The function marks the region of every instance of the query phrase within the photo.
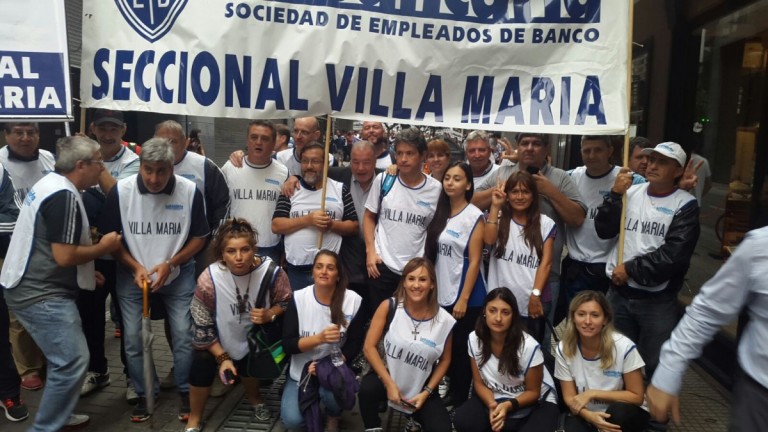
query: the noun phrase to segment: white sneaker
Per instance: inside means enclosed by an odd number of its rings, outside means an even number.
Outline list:
[[[271,413],[268,407],[263,403],[254,405],[253,409],[254,417],[258,420],[264,422],[269,421],[271,417]]]
[[[66,427],[77,427],[82,426],[89,423],[90,419],[88,415],[80,414],[71,414],[68,423],[67,421]]]
[[[107,369],[107,373],[101,374],[94,372],[88,372],[82,386],[80,395],[83,396],[88,394],[94,391],[110,385],[110,379],[109,372]]]
[[[137,403],[139,399],[139,397],[134,388],[132,382],[130,378],[126,377],[127,384],[126,393],[126,399],[128,403],[132,405]]]

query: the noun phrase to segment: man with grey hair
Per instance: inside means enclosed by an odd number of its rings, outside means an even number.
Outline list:
[[[152,138],[142,146],[139,174],[120,180],[108,195],[102,220],[105,231],[123,231],[125,240],[115,254],[118,263],[116,292],[123,314],[126,361],[130,376],[139,398],[131,416],[132,422],[143,422],[150,418],[146,403],[146,392],[159,392],[157,381],[153,389],[145,389],[142,379],[144,375],[141,338],[142,285],[147,282],[154,296],[159,296],[165,307],[174,343],[173,350],[175,380],[181,397],[180,420],[185,421],[189,414],[189,388],[188,379],[192,358],[192,337],[190,305],[194,291],[194,256],[204,245],[209,229],[205,216],[203,197],[193,182],[173,173],[174,154],[167,139]]]
[[[48,360],[47,381],[32,431],[55,431],[72,424],[83,424],[88,421],[87,416],[72,415],[88,366],[89,356],[81,322],[75,302],[80,290],[94,290],[103,277],[94,270],[93,259],[114,251],[120,246],[121,236],[116,232],[105,234],[97,244],[92,244],[90,228],[80,192],[96,184],[103,169],[103,160],[97,143],[85,137],[66,137],[57,142],[58,160],[55,165],[55,172],[50,173],[32,187],[24,201],[0,276],[0,283],[6,289],[5,298],[9,308],[29,332]]]
[[[493,175],[498,168],[492,159],[493,151],[491,148],[487,134],[485,132],[477,130],[469,133],[466,138],[464,144],[467,162],[472,170],[474,183],[475,185],[479,185],[488,177]]]

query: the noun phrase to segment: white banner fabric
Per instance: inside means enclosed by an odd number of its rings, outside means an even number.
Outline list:
[[[567,134],[624,133],[628,124],[626,81],[629,0],[256,0],[235,2],[200,0],[84,0],[81,97],[85,106],[214,117],[271,118],[327,114],[355,120],[371,119],[433,126]]]
[[[27,0],[21,1],[1,0],[0,5],[0,16],[3,22],[0,26],[0,120],[57,120],[72,119],[68,56],[65,19],[64,0]]]

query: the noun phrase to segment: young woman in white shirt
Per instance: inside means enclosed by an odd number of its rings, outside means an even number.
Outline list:
[[[400,283],[394,295],[394,301],[384,300],[374,314],[364,344],[364,353],[373,370],[363,378],[358,395],[358,401],[366,432],[382,432],[378,409],[380,402],[388,401],[391,408],[405,413],[421,423],[425,432],[451,432],[450,417],[436,390],[451,363],[451,331],[455,322],[454,318],[438,305],[434,269],[430,261],[424,258],[413,258],[405,265]],[[382,338],[385,354],[383,360],[377,348]],[[391,306],[395,307],[394,314],[390,314]],[[385,331],[390,317],[389,329]]]
[[[511,431],[524,432],[554,431],[558,416],[553,379],[543,366],[544,360],[539,343],[524,331],[525,325],[518,311],[517,301],[508,288],[500,287],[487,294],[482,316],[477,320],[476,330],[470,334],[467,345],[470,359],[474,390],[472,397],[457,410],[454,419],[454,427],[459,432]]]
[[[544,331],[543,320],[544,316],[542,303],[549,295],[548,280],[553,260],[553,249],[556,227],[553,220],[539,211],[539,195],[535,179],[528,172],[518,171],[513,173],[503,185],[499,182],[492,195],[492,200],[484,235],[485,244],[493,247],[490,260],[488,282],[490,288],[507,287],[511,290],[517,300],[520,313],[526,323],[528,332],[541,343]]]
[[[571,301],[565,333],[557,349],[556,358],[555,377],[560,380],[563,398],[572,414],[566,418],[565,427],[566,432],[587,432],[604,431],[640,432],[645,430],[650,416],[642,406],[644,402],[644,389],[642,369],[645,365],[634,342],[614,330],[612,309],[604,294],[596,291],[582,291]]]
[[[448,166],[442,179],[443,189],[440,195],[434,217],[427,229],[427,239],[425,245],[425,256],[434,263],[437,275],[438,303],[457,320],[453,333],[452,362],[447,374],[450,381],[450,387],[446,396],[452,406],[459,406],[467,400],[470,391],[471,377],[467,372],[469,368],[469,359],[466,355],[466,342],[481,312],[486,292],[485,278],[482,273],[483,237],[485,222],[482,211],[470,203],[474,190],[473,178],[471,168],[465,162],[457,161]]]

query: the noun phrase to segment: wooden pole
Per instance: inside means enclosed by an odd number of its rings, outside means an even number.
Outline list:
[[[626,112],[629,117],[631,108],[631,91],[632,69],[633,28],[634,1],[629,0],[629,13],[626,70]],[[622,209],[620,221],[620,227],[618,243],[617,265],[622,264],[623,260],[625,232],[625,224],[627,200],[626,193],[622,197]],[[629,119],[625,133],[623,152],[623,166],[628,168],[629,156],[629,144],[630,140]]]
[[[328,169],[330,161],[329,153],[330,149],[331,129],[332,125],[331,116],[327,114],[326,119],[326,127],[325,142],[323,172],[322,178],[321,211],[325,213],[325,206],[327,187],[326,189],[327,181]],[[318,251],[322,248],[323,238],[323,232],[319,232],[317,246]]]
[[[87,133],[85,129],[86,123],[86,108],[82,107],[80,109],[80,133],[87,135]]]

